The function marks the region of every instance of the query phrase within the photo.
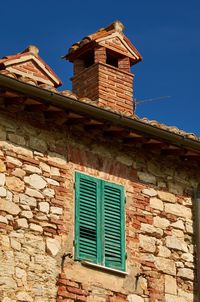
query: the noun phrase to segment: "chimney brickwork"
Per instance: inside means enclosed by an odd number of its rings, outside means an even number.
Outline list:
[[[88,97],[101,107],[109,107],[111,110],[130,115],[134,113],[133,94],[133,82],[134,76],[131,72],[131,66],[139,62],[142,58],[136,49],[122,32],[124,27],[118,20],[109,26],[85,38],[71,47],[66,57],[69,61],[74,63],[74,74],[72,78],[72,91],[80,97]]]
[[[84,70],[74,76],[72,80],[73,90],[77,95],[81,97],[86,96],[92,100],[98,102],[99,107],[109,107],[114,110],[119,112],[133,114],[133,81],[134,75],[130,73],[112,66],[102,63],[96,63]]]

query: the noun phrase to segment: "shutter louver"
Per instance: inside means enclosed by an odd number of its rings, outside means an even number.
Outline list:
[[[124,201],[124,190],[123,186],[115,184],[83,174],[76,172],[76,178],[75,189],[76,193],[75,232],[75,258],[78,260],[84,260],[98,264],[107,267],[123,271],[125,270],[125,232]]]
[[[76,174],[76,187],[77,185],[76,194],[76,254],[76,258],[93,262],[97,263],[97,207],[98,185],[98,181],[93,178],[83,174]]]
[[[123,189],[120,185],[110,184],[108,182],[104,182],[103,188],[104,208],[104,238],[105,266],[110,267],[115,269],[124,270],[125,268],[124,231],[124,194]]]

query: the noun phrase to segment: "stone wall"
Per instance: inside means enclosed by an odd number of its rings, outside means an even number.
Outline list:
[[[195,161],[187,163],[173,157],[160,156],[158,152],[141,149],[139,145],[134,148],[123,148],[117,139],[112,138],[112,147],[109,140],[93,131],[86,133],[80,125],[69,126],[60,126],[55,123],[47,123],[42,115],[16,112],[7,113],[2,110],[0,117],[0,260],[0,300],[4,302],[29,301],[68,302],[72,301],[105,302],[154,302],[158,301],[175,302],[192,302],[195,284],[194,242],[193,233],[192,196],[200,178]],[[114,274],[105,269],[99,270],[84,265],[68,257],[62,258],[64,253],[74,255],[73,241],[74,237],[74,171],[81,171],[97,177],[124,185],[126,194],[126,227],[127,275]]]

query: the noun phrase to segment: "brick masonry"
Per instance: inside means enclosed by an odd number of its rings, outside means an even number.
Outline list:
[[[86,69],[74,75],[72,79],[73,91],[75,93],[80,97],[87,97],[96,102],[101,107],[109,107],[113,110],[123,113],[132,114],[133,112],[133,79],[134,75],[126,71],[126,67],[130,69],[130,63],[126,65],[127,62],[123,63],[121,59],[120,64],[121,70],[113,66],[107,64],[101,63],[96,63]],[[76,70],[81,64],[80,60],[76,65]],[[77,70],[80,71],[80,69]]]
[[[49,124],[41,113],[20,112],[20,106],[13,111],[8,109],[1,108],[0,119],[0,256],[0,301],[5,302],[28,301],[39,302],[70,302],[74,301],[101,302],[157,302],[193,302],[196,280],[195,273],[192,204],[193,192],[200,180],[200,175],[195,162],[183,162],[172,156],[168,158],[148,150],[140,149],[137,145],[130,149],[123,147],[116,138],[112,136],[112,147],[109,138],[102,136],[101,130],[85,132],[81,125],[67,126],[56,126],[56,122]],[[81,264],[68,257],[62,263],[62,257],[65,252],[74,255],[73,241],[74,237],[74,171],[81,171],[97,177],[124,185],[126,194],[126,226],[127,276],[115,275],[105,270],[99,271]]]

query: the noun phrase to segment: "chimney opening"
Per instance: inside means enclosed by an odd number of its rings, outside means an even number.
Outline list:
[[[118,68],[118,61],[119,55],[117,56],[118,55],[114,53],[107,50],[106,53],[106,64],[113,66]]]
[[[92,51],[89,51],[84,55],[80,58],[82,59],[84,63],[84,67],[87,68],[93,65],[94,63],[94,50],[90,50]]]

